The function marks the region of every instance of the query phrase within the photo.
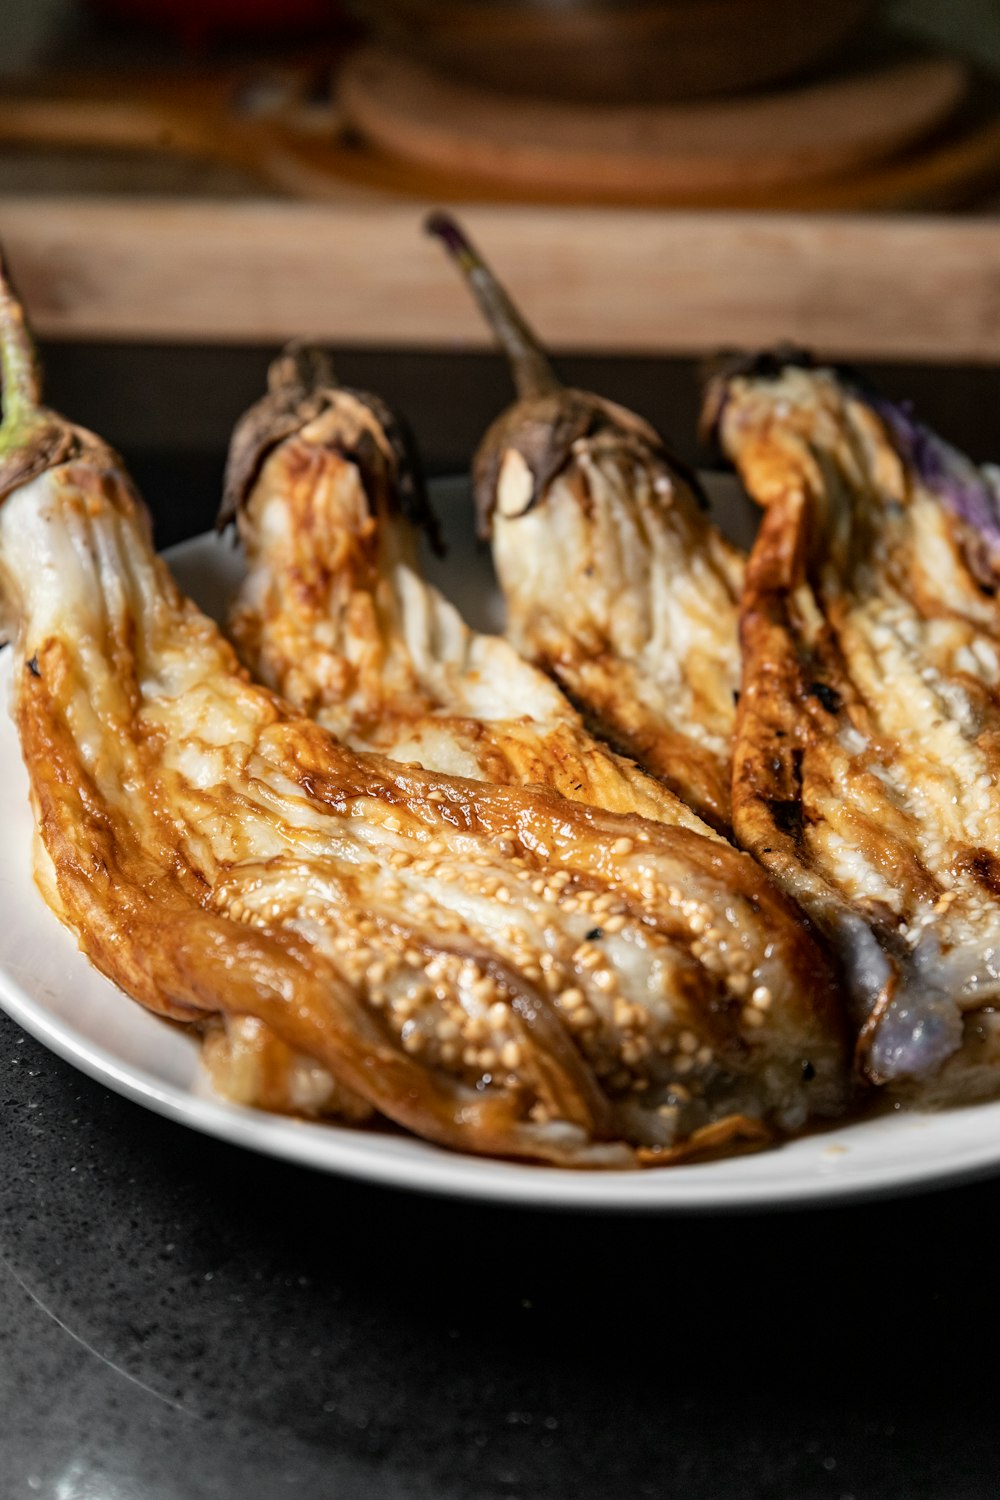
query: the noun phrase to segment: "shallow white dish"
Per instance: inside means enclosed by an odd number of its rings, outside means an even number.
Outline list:
[[[1000,1102],[932,1115],[900,1113],[858,1122],[751,1156],[640,1173],[586,1173],[506,1163],[450,1153],[415,1139],[291,1120],[229,1105],[212,1095],[201,1071],[196,1039],[147,1013],[91,967],[40,897],[31,875],[32,820],[27,799],[27,779],[12,723],[5,713],[0,724],[0,1006],[57,1054],[125,1096],[199,1131],[309,1166],[408,1189],[539,1206],[648,1211],[736,1210],[841,1200],[945,1183],[1000,1170]],[[467,541],[468,515],[453,484],[437,491],[446,531],[453,543],[448,561],[427,570],[451,581],[454,600],[480,627],[499,624],[499,603],[486,558]],[[239,557],[229,542],[203,535],[168,554],[182,586],[213,614],[221,613],[240,575]],[[6,702],[10,668],[9,652],[0,661],[0,692]]]

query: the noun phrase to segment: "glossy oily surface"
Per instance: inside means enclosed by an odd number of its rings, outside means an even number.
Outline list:
[[[203,1033],[203,1057],[220,1094],[242,1105],[366,1126],[384,1120],[453,1151],[588,1169],[654,1166],[798,1131],[809,1117],[840,1117],[844,1100],[843,1044],[832,974],[819,947],[750,857],[697,830],[632,818],[560,797],[547,787],[492,785],[354,752],[241,671],[217,624],[185,596],[158,557],[114,457],[98,454],[96,463],[62,464],[17,489],[0,510],[0,553],[14,604],[13,708],[37,823],[35,881],[96,969],[151,1011]]]
[[[30,822],[16,740],[6,724],[0,734],[0,824],[5,830],[3,879],[9,920],[0,939],[3,1005],[23,1024],[73,1063],[151,1108],[203,1131],[275,1156],[396,1186],[506,1202],[659,1211],[760,1206],[845,1197],[993,1170],[1000,1159],[1000,1105],[929,1116],[897,1113],[812,1136],[758,1155],[641,1174],[576,1172],[477,1160],[399,1136],[287,1120],[226,1105],[213,1096],[199,1068],[195,1046],[187,1036],[130,1004],[77,953],[72,940],[48,912],[29,877]],[[181,584],[212,612],[220,611],[238,574],[238,562],[227,543],[205,538],[183,546],[173,554]],[[479,597],[478,624],[491,582],[476,553],[450,557],[443,576],[461,577],[469,594]],[[464,515],[454,491],[443,491],[444,511],[461,539]]]
[[[996,1085],[992,1062],[1000,919],[994,872],[1000,840],[996,801],[1000,624],[995,601],[998,544],[994,469],[977,467],[917,420],[911,410],[866,393],[848,378],[799,358],[765,358],[748,371],[721,375],[711,386],[706,406],[718,410],[718,438],[765,514],[748,562],[740,615],[744,668],[734,750],[733,809],[736,834],[823,930],[840,960],[863,1073],[897,1098],[926,1106],[989,1097]]]

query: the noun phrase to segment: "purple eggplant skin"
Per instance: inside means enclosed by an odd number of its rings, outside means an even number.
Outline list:
[[[1000,472],[993,466],[978,467],[965,455],[916,418],[909,403],[892,401],[868,394],[865,399],[886,425],[901,460],[913,474],[972,533],[966,542],[967,561],[981,583],[991,585],[1000,573]]]

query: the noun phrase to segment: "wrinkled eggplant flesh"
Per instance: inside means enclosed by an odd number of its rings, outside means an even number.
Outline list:
[[[576,440],[532,502],[532,452],[521,442],[513,422],[486,437],[484,451],[499,441],[503,446],[495,468],[495,496],[489,508],[493,553],[508,612],[508,636],[524,655],[547,671],[581,710],[591,728],[665,784],[714,827],[726,832],[730,822],[730,754],[740,673],[737,616],[744,560],[705,517],[685,476],[666,459],[654,437],[620,425],[612,407],[610,419]]]
[[[730,821],[731,744],[739,670],[737,611],[743,560],[708,521],[698,481],[651,426],[636,414],[600,396],[562,386],[536,334],[456,220],[438,211],[425,224],[457,264],[508,360],[518,398],[487,431],[474,461],[474,488],[480,534],[490,539],[508,613],[510,638],[522,654],[551,674],[583,714],[592,730],[657,777],[715,829],[728,834]]]
[[[744,667],[734,757],[733,809],[735,834],[828,934],[839,956],[853,1007],[859,1065],[869,1079],[901,1095],[931,1104],[984,1097],[1000,1090],[994,1011],[1000,997],[1000,702],[1000,506],[995,471],[979,469],[901,409],[865,392],[846,377],[802,363],[767,360],[717,377],[708,395],[720,442],[765,515],[747,567],[741,622]]]
[[[243,416],[233,435],[221,524],[235,520],[247,561],[247,573],[229,614],[228,633],[249,671],[350,746],[436,771],[507,785],[547,786],[574,800],[707,833],[711,832],[666,786],[592,737],[557,685],[502,638],[475,633],[419,570],[416,525],[435,533],[418,478],[416,455],[390,412],[374,397],[338,386],[323,355],[304,346],[287,350],[271,368],[268,394]],[[219,1090],[241,1101],[294,1112],[322,1110],[331,1084],[256,1020],[248,1031],[232,1024],[215,1035],[206,1051]]]
[[[313,397],[297,430],[281,435],[231,506],[247,558],[247,574],[231,610],[227,631],[251,672],[353,748],[376,752],[435,771],[507,785],[545,785],[576,801],[708,832],[698,818],[662,784],[591,736],[560,689],[502,638],[471,631],[452,604],[420,575],[415,530],[395,496],[403,477],[398,468],[380,485],[353,443],[343,397],[331,392],[319,416],[311,416]],[[244,429],[268,432],[254,408],[237,430],[234,451],[246,451]],[[388,465],[393,460],[382,429],[370,424]]]
[[[843,1106],[846,1083],[835,993],[821,953],[748,856],[691,831],[592,809],[552,794],[445,777],[350,751],[246,675],[214,624],[184,598],[152,550],[145,515],[113,455],[99,448],[70,456],[9,491],[0,510],[0,584],[6,621],[14,637],[13,702],[40,838],[39,883],[94,965],[150,1009],[201,1028],[258,1020],[281,1038],[293,1060],[309,1059],[330,1075],[354,1119],[371,1110],[443,1146],[581,1166],[626,1166],[773,1136]]]

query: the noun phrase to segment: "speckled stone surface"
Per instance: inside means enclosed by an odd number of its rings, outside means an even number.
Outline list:
[[[0,1494],[7,1500],[278,1500],[281,1496],[491,1500],[683,1496],[687,1500],[975,1500],[996,1494],[994,1393],[973,1375],[996,1348],[1000,1295],[994,1265],[1000,1186],[992,1183],[883,1205],[765,1217],[642,1220],[556,1215],[474,1207],[363,1187],[247,1154],[160,1119],[83,1078],[0,1017]]]
[[[995,1387],[1000,1308],[995,1246],[1000,1222],[1000,1182],[834,1211],[718,1218],[604,1218],[472,1206],[371,1188],[251,1155],[162,1120],[82,1077],[0,1015],[0,1500],[647,1500],[990,1500],[1000,1492]],[[140,475],[172,480],[157,517],[167,540],[205,528],[213,507],[222,452],[185,453],[183,405],[160,412],[173,472],[125,446]],[[63,364],[52,355],[54,385],[85,387],[85,350]],[[73,412],[119,440],[96,396],[91,410]],[[193,402],[206,381],[202,364],[176,385]],[[394,371],[389,363],[369,375],[380,388]],[[492,384],[468,396],[490,407]],[[135,388],[160,368],[152,355]]]

